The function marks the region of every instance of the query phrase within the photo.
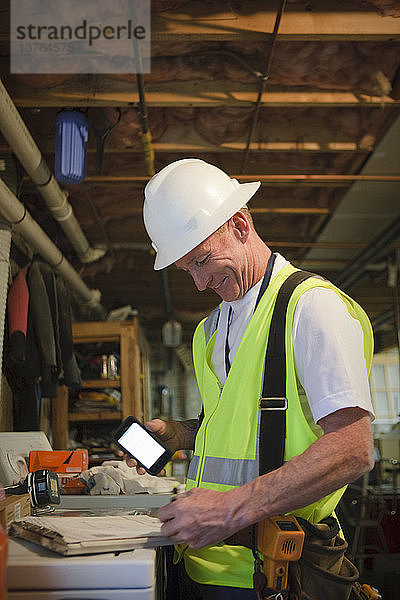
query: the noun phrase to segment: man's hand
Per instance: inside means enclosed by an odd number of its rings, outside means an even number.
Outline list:
[[[200,488],[194,488],[185,493],[180,494],[176,500],[160,508],[158,512],[158,517],[163,523],[161,530],[163,535],[169,536],[177,543],[184,543],[193,548],[199,548],[219,542],[228,537],[240,528],[240,524],[234,525],[233,512],[232,491],[222,492]]]
[[[193,449],[194,443],[194,439],[197,429],[197,420],[177,421],[164,421],[160,419],[155,419],[145,423],[145,427],[156,435],[172,453],[172,454],[178,450]],[[119,455],[125,457],[126,462],[129,467],[136,467],[138,475],[147,473],[143,468],[137,466],[137,461],[131,457],[120,452]],[[161,474],[166,473],[163,470]]]
[[[175,452],[175,444],[176,440],[174,435],[174,431],[170,423],[164,421],[159,419],[153,419],[153,420],[145,423],[145,428],[154,433],[164,443],[167,448],[173,452]],[[130,467],[136,467],[137,474],[142,475],[146,473],[145,469],[139,466],[136,460],[129,455],[125,454],[121,451],[117,453],[125,458],[126,464]],[[166,473],[162,469],[161,474]]]

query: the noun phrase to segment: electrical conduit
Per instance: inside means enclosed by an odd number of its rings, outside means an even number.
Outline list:
[[[0,129],[5,138],[44,199],[55,220],[57,220],[67,236],[80,259],[84,263],[92,262],[104,256],[104,250],[96,249],[91,247],[80,226],[67,199],[67,194],[59,187],[58,183],[49,169],[39,149],[22,119],[6,89],[0,79]]]
[[[10,225],[1,219],[0,220],[0,365],[2,365],[4,332],[5,323],[6,305],[8,289],[9,267],[11,240],[11,230]],[[1,372],[0,374],[0,399],[2,389]]]
[[[98,290],[90,290],[72,266],[33,218],[4,182],[0,178],[0,213],[3,217],[50,265],[55,270],[63,276],[66,282],[70,285],[75,296],[80,299],[81,303],[86,305],[102,320],[105,316],[105,311],[99,302],[100,294]]]

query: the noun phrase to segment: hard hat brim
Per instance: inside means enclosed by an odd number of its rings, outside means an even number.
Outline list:
[[[154,270],[160,270],[169,266],[184,256],[207,238],[226,222],[248,202],[260,187],[261,181],[241,184],[239,186],[214,213],[212,216],[202,227],[194,229],[191,234],[186,235],[186,244],[178,249],[179,244],[174,243],[169,247],[157,252],[154,264]]]

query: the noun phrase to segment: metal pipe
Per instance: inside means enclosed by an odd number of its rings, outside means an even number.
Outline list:
[[[150,129],[148,123],[148,118],[145,94],[142,57],[141,51],[138,40],[134,35],[132,39],[133,55],[135,66],[136,78],[139,101],[137,110],[141,124],[142,136],[142,141],[146,170],[148,175],[153,176],[155,172],[154,163],[154,150],[152,144],[152,138]],[[134,0],[129,0],[130,14],[133,22],[137,22],[138,13],[137,4]]]
[[[39,149],[31,135],[3,84],[0,79],[0,129],[13,151],[36,186],[46,203],[54,218],[61,226],[80,259],[84,263],[95,261],[104,255],[104,251],[95,249],[91,247],[80,226],[67,199],[67,193],[62,191],[46,163]]]
[[[8,284],[10,259],[11,237],[11,229],[9,224],[0,219],[0,365],[2,365],[3,353],[6,306],[8,289]],[[1,387],[2,383],[0,377],[0,398],[1,396]]]
[[[154,175],[155,171],[154,162],[154,150],[152,144],[152,139],[151,132],[148,125],[148,117],[145,97],[144,80],[142,73],[137,73],[137,84],[139,96],[139,105],[138,112],[141,123],[142,133],[142,141],[147,174],[150,176]]]
[[[90,290],[69,262],[32,217],[21,202],[16,197],[0,178],[0,212],[3,217],[29,244],[38,253],[49,263],[52,268],[62,275],[67,283],[71,286],[72,290],[81,301],[81,303],[87,305],[100,319],[104,318],[106,312],[99,302],[101,293],[97,290]]]
[[[262,97],[264,93],[267,80],[268,80],[275,46],[277,39],[279,27],[282,15],[284,11],[286,3],[286,0],[282,0],[275,19],[274,27],[270,41],[268,54],[266,64],[265,72],[259,75],[259,89],[252,121],[248,136],[248,137],[242,163],[242,173],[246,170],[251,143],[257,126]]]

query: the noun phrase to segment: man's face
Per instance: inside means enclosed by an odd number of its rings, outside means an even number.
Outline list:
[[[216,232],[175,263],[177,267],[190,273],[198,290],[203,291],[208,288],[212,289],[225,301],[233,301],[242,297],[247,292],[245,272],[246,262],[243,244],[235,233],[233,228],[228,224],[221,230]]]

